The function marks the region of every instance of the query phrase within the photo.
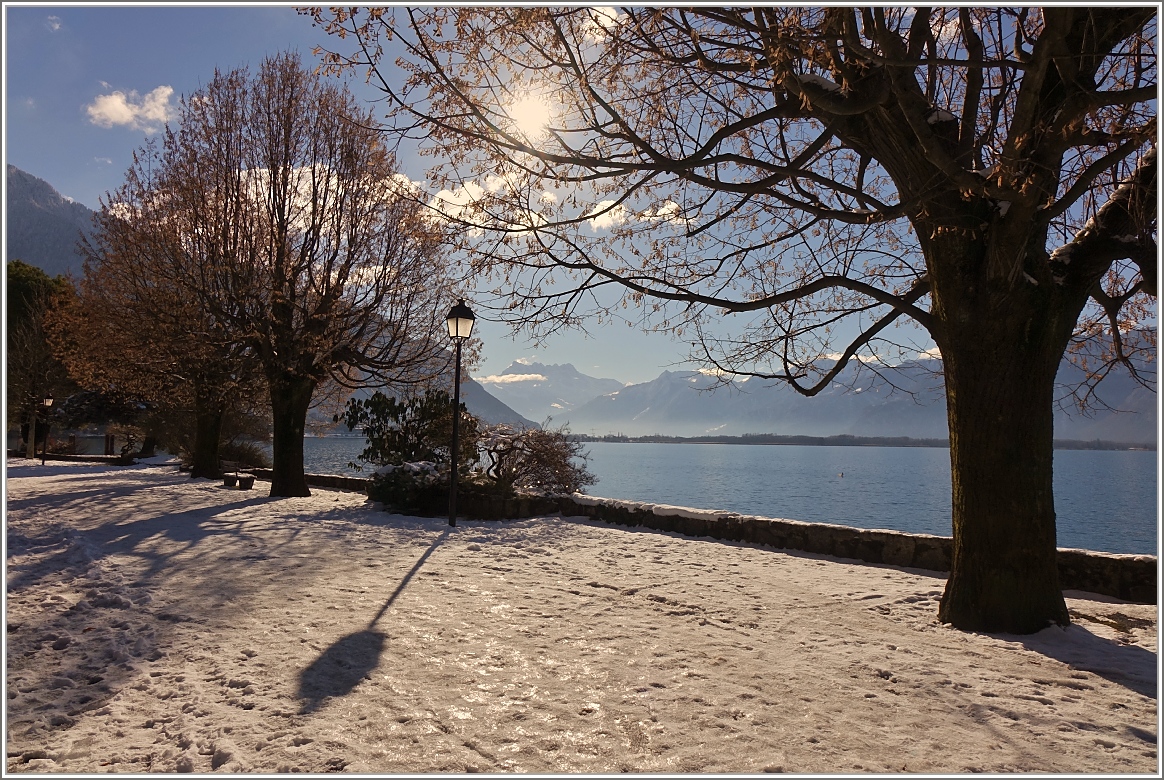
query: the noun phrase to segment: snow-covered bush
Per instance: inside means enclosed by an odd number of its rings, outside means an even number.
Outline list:
[[[357,468],[369,467],[374,470],[368,488],[369,497],[399,511],[421,514],[438,514],[447,507],[453,414],[451,397],[444,391],[429,390],[422,395],[398,400],[376,391],[370,398],[350,400],[342,418],[350,431],[360,427],[366,436],[366,446],[357,459],[366,465],[349,464]],[[476,444],[480,427],[476,418],[469,414],[462,402],[460,409],[458,472],[467,481],[472,465],[478,461]]]
[[[399,465],[387,464],[380,467],[375,471],[369,483],[368,492],[370,498],[398,510],[422,514],[438,514],[443,507],[447,507],[449,465],[428,461],[399,463]]]
[[[549,429],[518,429],[508,425],[497,425],[485,429],[477,443],[487,462],[484,473],[502,493],[511,493],[516,490],[546,494],[572,494],[596,483],[598,479],[585,467],[588,456],[579,442],[571,439],[567,428]]]
[[[421,396],[401,401],[378,392],[369,398],[351,400],[342,418],[350,430],[362,427],[368,442],[358,459],[374,469],[368,488],[369,497],[400,511],[421,514],[438,514],[447,509],[448,501],[452,416],[452,401],[445,392],[430,390]],[[461,406],[458,492],[467,508],[474,502],[513,498],[517,491],[547,494],[575,493],[598,481],[585,467],[587,457],[579,443],[569,439],[567,429],[523,430],[504,425],[492,426],[482,431],[479,421]]]

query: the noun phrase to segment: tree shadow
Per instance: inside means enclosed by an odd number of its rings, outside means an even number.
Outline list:
[[[51,556],[37,563],[33,569],[11,573],[6,587],[9,593],[20,591],[55,573],[82,571],[94,561],[119,553],[134,555],[150,562],[141,579],[146,580],[158,574],[174,556],[197,545],[212,535],[229,535],[245,539],[236,522],[219,522],[218,517],[233,511],[267,502],[268,498],[255,496],[209,507],[202,507],[123,522],[116,522],[81,531],[71,532],[63,531],[55,535],[27,539],[29,546],[57,546],[63,548]],[[157,554],[144,549],[146,540],[164,538],[182,545],[181,549],[164,554]],[[26,539],[21,536],[14,536],[10,528],[8,544]]]
[[[1158,694],[1158,671],[1157,654],[1138,645],[1128,644],[1098,636],[1082,626],[1074,624],[1064,628],[1051,628],[1019,639],[1022,645],[1028,649],[1057,660],[1077,670],[1092,673],[1155,701]]]
[[[297,695],[303,702],[300,715],[317,711],[327,699],[346,696],[377,667],[387,639],[387,635],[374,628],[431,555],[450,534],[446,528],[431,544],[401,581],[364,630],[343,636],[324,650],[322,654],[300,673]]]

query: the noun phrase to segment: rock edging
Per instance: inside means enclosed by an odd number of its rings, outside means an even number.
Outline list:
[[[567,496],[526,496],[462,507],[462,511],[479,519],[500,520],[558,513],[564,516],[580,516],[623,526],[638,526],[690,536],[736,541],[893,566],[949,572],[952,553],[952,537],[855,528],[838,525],[745,515],[736,513],[602,498],[578,494]],[[1058,564],[1061,588],[1105,595],[1136,603],[1157,604],[1157,556],[1117,554],[1059,547]],[[310,474],[305,476],[310,486],[367,492],[367,478]],[[269,469],[247,469],[259,479],[271,479]]]
[[[558,510],[564,515],[579,515],[618,525],[638,526],[692,536],[701,536],[858,560],[870,563],[948,572],[952,555],[952,537],[881,530],[870,530],[837,525],[743,515],[731,513],[599,498],[576,494],[557,498]],[[1058,554],[1060,585],[1066,590],[1080,590],[1145,604],[1157,604],[1157,556],[1116,554],[1060,547]]]
[[[305,474],[306,481],[309,486],[346,490],[367,493],[368,479],[363,477],[351,477],[340,475]],[[272,477],[272,470],[263,468],[252,468],[248,467],[240,470],[243,472],[252,474],[258,479],[270,481]]]

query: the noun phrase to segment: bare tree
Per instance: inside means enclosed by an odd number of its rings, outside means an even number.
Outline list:
[[[477,267],[497,273],[515,321],[541,332],[634,310],[650,325],[696,336],[699,353],[725,370],[781,379],[809,396],[826,387],[851,359],[887,346],[891,326],[910,320],[941,349],[951,440],[954,556],[938,617],[963,629],[1031,632],[1069,619],[1057,578],[1052,474],[1054,393],[1057,370],[1065,352],[1087,357],[1092,379],[1121,364],[1150,384],[1156,287],[1156,10],[1097,6],[1034,8],[542,8],[307,11],[333,38],[335,51],[319,51],[328,70],[365,66],[389,99],[394,130],[436,156],[430,179],[444,189],[431,205],[473,229],[462,248]],[[402,86],[381,67],[388,50],[407,74]],[[542,128],[529,117],[541,102],[547,117]],[[735,337],[710,338],[742,320]]]
[[[69,305],[56,311],[51,323],[56,349],[71,374],[84,387],[113,398],[148,402],[172,421],[192,412],[194,432],[191,455],[191,477],[215,477],[220,473],[219,446],[226,414],[251,406],[266,388],[254,355],[238,342],[186,292],[183,276],[187,263],[169,198],[158,198],[158,150],[149,144],[137,153],[123,185],[105,197],[96,215],[93,234],[81,243],[86,258],[85,272]],[[171,432],[176,442],[184,436]]]
[[[309,495],[303,468],[303,438],[306,415],[318,387],[334,381],[347,386],[419,383],[441,373],[448,362],[442,310],[450,295],[439,252],[440,226],[425,218],[406,194],[411,185],[398,171],[369,112],[360,110],[348,90],[309,74],[295,55],[286,54],[266,59],[253,77],[246,68],[216,75],[206,87],[181,102],[177,124],[165,134],[149,196],[168,216],[176,237],[171,257],[182,289],[229,342],[246,349],[259,361],[269,390],[273,423],[273,496]]]

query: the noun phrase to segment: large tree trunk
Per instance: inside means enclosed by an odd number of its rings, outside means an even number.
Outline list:
[[[935,295],[936,308],[942,315],[942,350],[949,420],[952,486],[953,554],[951,572],[939,610],[939,620],[965,630],[1032,634],[1052,624],[1069,624],[1069,617],[1059,584],[1053,490],[1053,408],[1055,377],[1074,321],[1058,292],[1021,277],[1017,284],[996,279],[965,283],[951,296]]]
[[[273,421],[273,459],[271,497],[309,496],[310,492],[306,483],[303,456],[303,442],[306,416],[317,382],[312,378],[279,376],[269,378]]]
[[[197,397],[195,404],[195,438],[193,450],[191,454],[191,478],[215,478],[220,475],[219,446],[224,415],[224,406],[222,402]],[[202,395],[196,391],[196,397]]]
[[[155,456],[158,444],[159,444],[158,438],[154,435],[146,434],[140,451],[139,456],[143,458],[150,458]]]

